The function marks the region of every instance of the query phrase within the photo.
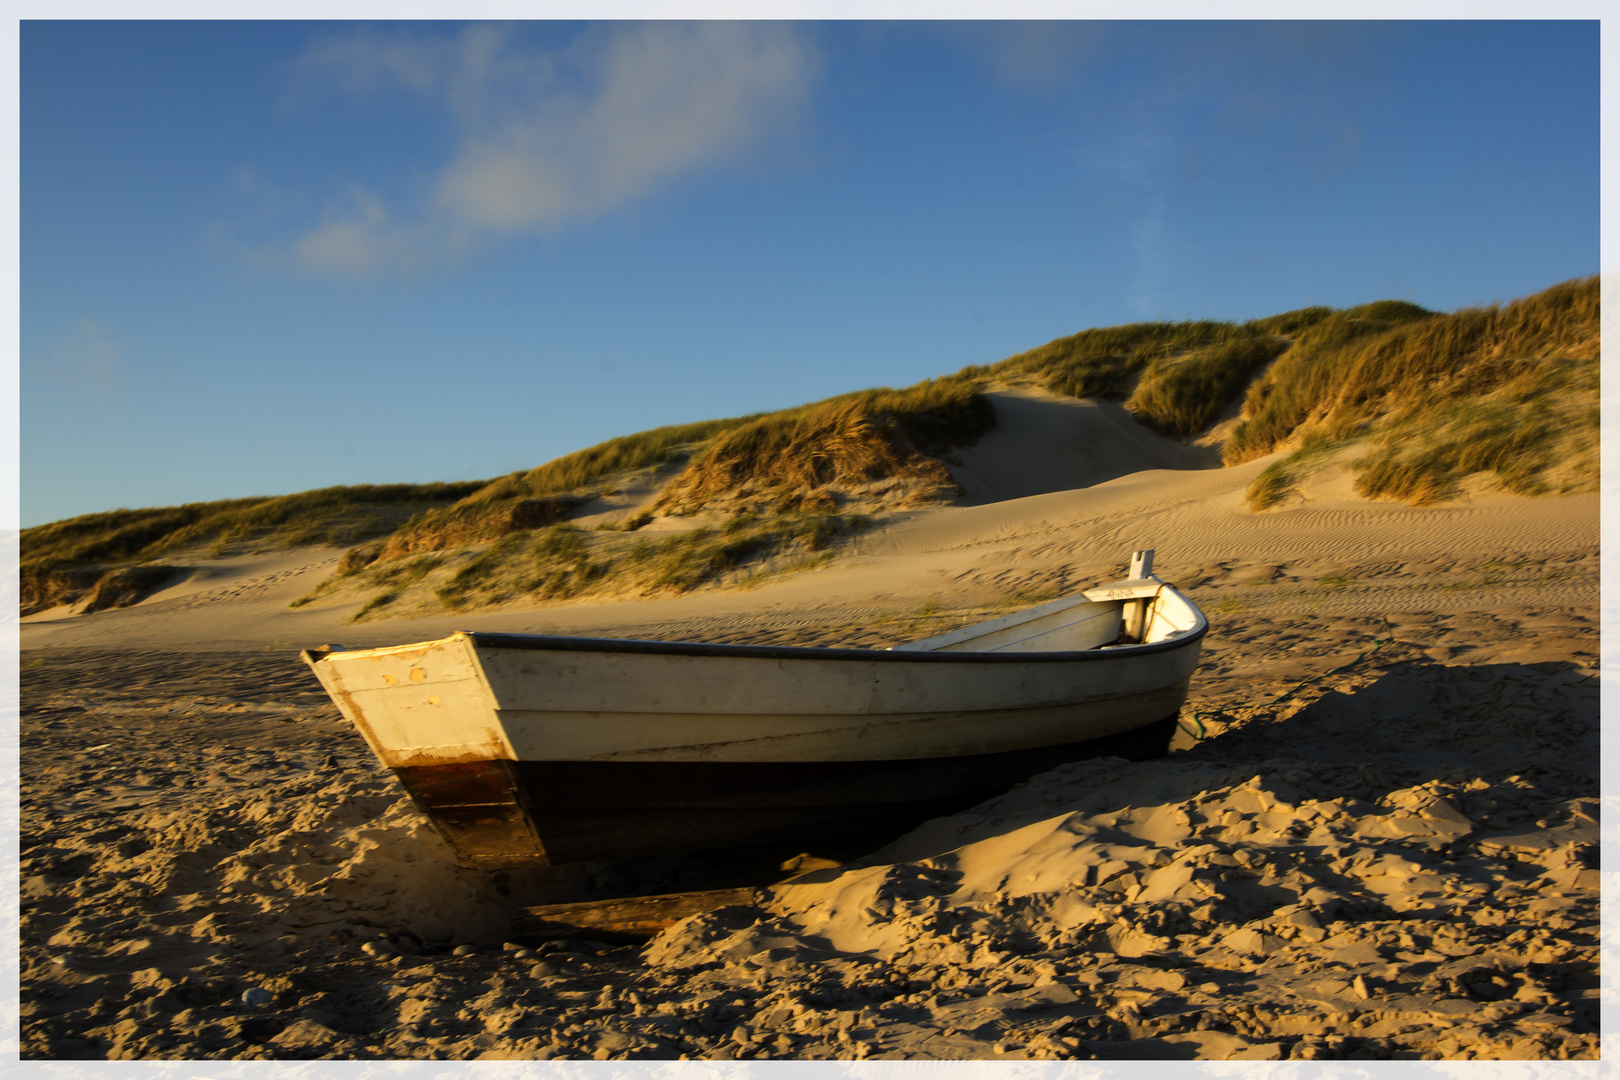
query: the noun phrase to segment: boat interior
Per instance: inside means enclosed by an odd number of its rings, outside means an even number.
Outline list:
[[[1029,609],[925,639],[892,647],[892,651],[927,652],[1063,652],[1126,647],[1175,639],[1199,628],[1205,618],[1185,597],[1151,573],[1153,551],[1133,552],[1130,577]]]

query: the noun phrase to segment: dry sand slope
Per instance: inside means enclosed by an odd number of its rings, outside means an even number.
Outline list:
[[[78,619],[46,617],[24,627],[22,854],[23,1053],[59,1057],[1342,1058],[1595,1057],[1597,953],[1596,499],[1490,500],[1431,510],[1326,501],[1257,518],[1239,507],[1254,462],[1237,470],[1129,474],[1090,488],[911,516],[838,565],[752,592],[351,627],[283,607],[311,584],[330,552],[222,569],[216,586]],[[395,642],[467,627],[738,640],[886,643],[934,631],[1014,590],[1069,588],[1114,575],[1129,549],[1143,546],[1206,607],[1213,626],[1175,755],[1161,763],[1082,762],[1042,775],[967,813],[929,823],[862,861],[774,891],[759,904],[692,917],[641,949],[578,941],[502,950],[511,905],[635,888],[634,867],[589,867],[549,886],[460,871],[288,651],[294,644]]]
[[[1096,400],[1083,400],[1034,389],[1014,389],[988,394],[997,414],[998,426],[962,454],[950,473],[965,491],[960,505],[976,505],[1081,488],[1151,469],[1185,469],[1218,464],[1218,455],[1173,443],[1142,426],[1118,403]]]

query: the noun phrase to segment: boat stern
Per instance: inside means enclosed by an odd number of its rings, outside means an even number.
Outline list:
[[[394,772],[414,804],[432,823],[463,865],[492,868],[547,865],[551,864],[515,766],[515,759],[469,637],[459,634],[437,641],[354,651],[327,645],[301,654],[346,719],[356,728],[382,763]]]

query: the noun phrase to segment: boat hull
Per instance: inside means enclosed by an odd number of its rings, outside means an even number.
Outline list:
[[[1070,761],[1103,756],[1142,760],[1164,755],[1175,730],[1175,712],[1154,722],[1094,739],[1009,751],[941,758],[791,762],[652,762],[492,761],[400,768],[395,771],[414,801],[433,821],[465,866],[522,867],[792,841],[883,831],[903,832],[933,817],[956,812],[1003,792],[1025,778]]]
[[[894,650],[794,648],[467,633],[437,641],[378,649],[309,651],[304,655],[330,695],[468,866],[539,866],[904,828],[991,797],[1028,776],[1067,761],[1108,754],[1138,758],[1165,751],[1208,625],[1191,603],[1157,580],[1131,580],[1103,600],[1068,599],[985,625],[983,643],[954,634]],[[1141,604],[1142,622],[1159,640],[1111,646],[1129,604]]]

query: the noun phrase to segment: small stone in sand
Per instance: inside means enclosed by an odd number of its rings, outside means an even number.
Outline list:
[[[452,949],[452,955],[457,956],[466,956],[478,954],[479,950],[476,946],[470,945],[462,945]]]
[[[268,1006],[273,1002],[274,996],[270,991],[262,987],[252,987],[243,992],[241,999],[244,1004],[250,1007],[257,1008]]]

